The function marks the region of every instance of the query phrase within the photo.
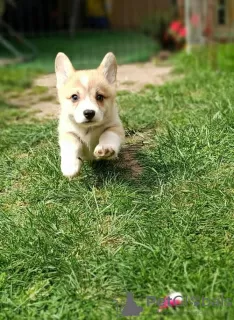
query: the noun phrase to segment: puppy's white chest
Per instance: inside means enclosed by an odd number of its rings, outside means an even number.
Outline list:
[[[95,148],[98,144],[99,143],[99,139],[103,131],[103,129],[99,128],[89,128],[91,129],[87,129],[86,133],[83,134],[81,138],[83,143],[82,142],[82,147],[83,159],[86,160],[92,160],[95,158],[93,153]]]

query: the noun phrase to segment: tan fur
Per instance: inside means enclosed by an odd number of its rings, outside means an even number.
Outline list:
[[[59,122],[59,142],[61,153],[61,169],[64,176],[73,177],[79,173],[82,165],[83,160],[108,159],[113,159],[117,157],[121,146],[124,140],[124,130],[118,115],[117,107],[115,103],[116,91],[116,79],[117,65],[115,57],[112,53],[108,53],[104,58],[99,68],[95,70],[75,71],[68,57],[64,53],[59,53],[56,58],[55,67],[57,82],[58,95],[61,106],[61,110]],[[92,111],[95,115],[91,120],[86,118],[85,114],[87,110]],[[104,96],[103,102],[98,100],[98,95]],[[78,95],[78,100],[75,102],[71,96]]]

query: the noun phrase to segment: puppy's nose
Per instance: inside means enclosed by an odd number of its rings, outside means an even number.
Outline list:
[[[91,120],[95,115],[95,111],[93,110],[87,109],[86,111],[85,109],[83,113],[86,119]]]

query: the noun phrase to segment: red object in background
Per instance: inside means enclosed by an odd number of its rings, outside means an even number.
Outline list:
[[[170,24],[169,29],[169,30],[174,31],[172,32],[178,33],[181,27],[182,27],[182,23],[179,21],[174,21]]]
[[[199,25],[200,21],[200,16],[197,14],[193,14],[191,18],[191,24],[196,27],[197,26]]]
[[[207,37],[211,36],[212,34],[212,28],[208,26],[207,26],[204,31],[204,35]]]
[[[169,25],[168,33],[173,37],[175,41],[180,41],[186,37],[186,29],[182,22],[178,20],[174,21]]]
[[[164,34],[163,39],[164,43],[164,47],[170,50],[178,50],[182,48],[184,44],[186,35],[186,29],[182,21],[178,19],[171,22],[168,27]]]
[[[187,28],[183,27],[179,30],[179,35],[181,38],[185,38],[186,36],[186,29]]]

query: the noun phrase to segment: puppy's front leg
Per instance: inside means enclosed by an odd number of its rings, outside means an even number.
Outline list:
[[[61,153],[61,170],[64,176],[71,178],[75,176],[79,173],[80,170],[82,165],[82,160],[78,157],[81,153],[82,144],[78,137],[72,133],[64,133],[60,135],[59,142]]]
[[[94,156],[98,159],[113,159],[117,157],[124,137],[124,134],[122,128],[111,128],[103,132],[99,139],[99,143],[96,147],[94,151]]]

